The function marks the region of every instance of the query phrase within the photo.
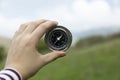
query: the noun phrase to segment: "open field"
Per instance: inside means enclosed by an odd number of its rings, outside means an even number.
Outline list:
[[[111,42],[104,43],[94,46],[90,48],[84,49],[72,49],[69,51],[67,56],[56,61],[46,66],[42,69],[32,78],[29,80],[120,80],[120,39],[117,39]]]
[[[76,48],[78,49],[72,48],[67,52],[68,55],[66,57],[59,59],[54,62],[53,62],[48,65],[47,65],[38,72],[35,76],[28,80],[120,80],[120,39],[114,39],[116,40],[106,42],[104,43],[99,44],[86,48],[82,49]],[[4,60],[0,65],[0,69],[2,69],[4,64]],[[32,66],[32,63],[31,64]]]

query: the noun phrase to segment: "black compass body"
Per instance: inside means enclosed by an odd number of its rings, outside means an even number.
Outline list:
[[[45,41],[48,47],[52,50],[62,51],[66,51],[70,46],[72,41],[72,36],[70,31],[66,28],[62,26],[57,26],[47,32],[45,36]]]

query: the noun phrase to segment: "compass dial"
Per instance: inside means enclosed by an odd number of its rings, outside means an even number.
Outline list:
[[[50,39],[49,37],[50,44],[51,44],[55,47],[57,48],[62,47],[67,44],[68,38],[65,36],[67,36],[64,31],[58,30],[54,30],[56,31],[51,32]]]
[[[66,50],[70,47],[72,40],[72,36],[69,30],[64,27],[60,26],[56,26],[56,27],[47,32],[45,37],[45,41],[48,47],[53,50],[60,50],[58,51],[62,50],[65,51]]]

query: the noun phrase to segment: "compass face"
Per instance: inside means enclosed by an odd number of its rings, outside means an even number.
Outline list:
[[[72,36],[69,30],[64,27],[60,26],[58,26],[54,28],[47,32],[45,37],[45,41],[48,47],[52,50],[56,50],[60,51],[60,50],[64,51],[68,49],[70,47],[72,40]]]
[[[58,48],[62,47],[67,44],[68,39],[69,38],[65,36],[67,36],[64,31],[60,30],[56,30],[52,32],[51,33],[51,34],[49,38],[50,44],[51,44],[55,47]]]

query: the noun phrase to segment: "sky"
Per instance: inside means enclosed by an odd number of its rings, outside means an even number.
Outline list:
[[[56,21],[60,24],[58,25],[62,25],[68,28],[72,33],[77,32],[75,33],[80,32],[94,29],[105,28],[120,28],[120,0],[0,0],[0,35],[11,38],[14,34],[14,32],[18,29],[20,24],[31,21],[43,19],[55,20]]]

